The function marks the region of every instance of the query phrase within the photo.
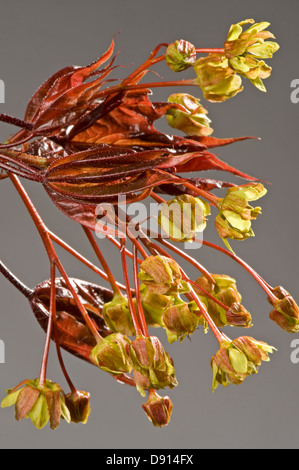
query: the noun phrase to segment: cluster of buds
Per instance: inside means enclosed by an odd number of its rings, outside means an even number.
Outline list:
[[[154,390],[150,390],[148,399],[147,403],[143,404],[142,407],[150,420],[154,426],[161,427],[168,425],[171,415],[173,407],[172,403],[168,396],[160,397]]]
[[[152,326],[160,326],[164,328],[167,334],[168,341],[171,343],[179,339],[181,341],[187,336],[194,333],[201,321],[201,316],[197,306],[194,302],[186,302],[181,299],[180,294],[188,294],[190,287],[187,282],[182,279],[182,274],[181,269],[177,262],[171,258],[163,256],[151,256],[141,263],[140,268],[141,270],[139,276],[144,283],[141,287],[142,291],[142,304],[144,309],[147,314],[148,324]],[[173,282],[169,276],[170,275],[169,266],[172,266],[173,270],[176,274],[175,279],[180,281],[176,285],[175,289],[167,289],[167,293],[161,285],[161,279],[165,279],[169,283]],[[152,273],[150,284],[146,284],[145,270]],[[161,293],[161,286],[164,293]]]
[[[188,303],[184,301],[178,296],[174,296],[172,300],[172,304],[164,310],[162,318],[162,325],[165,329],[167,334],[168,341],[171,343],[178,340],[182,341],[186,336],[193,334],[201,323],[201,315],[195,302],[190,302]]]
[[[119,333],[114,333],[99,341],[91,353],[91,361],[104,371],[115,376],[133,372],[134,377],[137,390],[145,397],[144,390],[157,389],[162,389],[166,387],[173,388],[177,383],[173,361],[162,345],[160,341],[157,337],[151,336],[146,337],[142,336],[138,336],[132,341],[127,337]]]
[[[196,82],[202,90],[206,100],[213,102],[223,102],[233,97],[243,90],[242,81],[242,77],[248,78],[256,88],[262,91],[267,91],[262,80],[268,78],[271,74],[272,69],[262,60],[272,58],[274,53],[279,49],[279,45],[275,42],[267,39],[273,39],[274,35],[265,29],[271,24],[267,22],[255,23],[254,19],[248,19],[232,25],[227,36],[223,49],[208,54],[208,56],[197,59],[194,55],[196,49],[192,44],[182,40],[175,42],[168,47],[166,54],[166,62],[173,71],[181,71],[193,65],[196,76]],[[243,26],[247,24],[252,24],[247,30],[243,32]]]
[[[213,320],[217,327],[222,327],[229,325],[239,327],[250,327],[252,319],[250,313],[241,304],[242,297],[237,288],[236,280],[226,275],[213,274],[214,283],[204,275],[202,277],[196,280],[196,283],[201,290],[195,288],[200,299],[205,305],[209,314]],[[220,302],[220,304],[211,299],[211,295]]]
[[[267,59],[272,58],[274,53],[279,49],[279,45],[275,42],[267,40],[275,38],[273,34],[265,29],[271,24],[267,22],[255,23],[253,19],[249,19],[240,22],[231,26],[225,45],[225,55],[228,59],[229,66],[238,74],[247,78],[261,91],[266,91],[262,79],[268,78],[271,74],[272,69],[261,59]],[[252,24],[246,31],[243,31],[243,25]]]
[[[275,348],[263,342],[257,341],[253,338],[244,336],[229,342],[227,341],[223,341],[219,350],[213,357],[211,361],[211,364],[213,372],[213,384],[212,386],[213,392],[220,384],[226,387],[231,383],[237,385],[242,383],[248,375],[257,373],[262,361],[269,361],[269,357],[268,353],[272,353]]]
[[[177,385],[173,360],[165,350],[158,338],[153,336],[147,337],[139,336],[130,344],[129,351],[130,359],[131,359],[136,386],[141,395],[145,396],[144,389],[162,389],[166,387],[173,388]]]

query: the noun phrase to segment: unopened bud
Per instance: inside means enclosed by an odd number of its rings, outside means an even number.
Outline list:
[[[162,294],[157,294],[148,290],[144,284],[140,286],[141,299],[147,325],[155,327],[164,326],[162,318],[163,313],[168,306],[170,305],[171,301],[171,296],[166,296]]]
[[[142,407],[146,413],[149,419],[153,424],[154,426],[161,427],[168,425],[169,423],[173,407],[171,400],[168,396],[161,397],[153,391],[150,391],[149,397],[147,403],[143,404]]]
[[[144,389],[160,389],[166,387],[166,386],[172,388],[178,384],[175,375],[175,371],[172,359],[164,349],[160,341],[157,337],[152,336],[150,337],[137,337],[131,344],[129,349],[131,361],[134,371],[134,377],[136,382],[136,386],[140,393],[144,396]]]
[[[226,315],[227,323],[232,326],[239,327],[243,327],[247,328],[251,326],[252,318],[250,314],[241,304],[237,303],[233,303],[226,312]]]
[[[91,353],[91,361],[103,370],[113,375],[116,375],[131,372],[132,368],[131,362],[127,352],[128,347],[131,343],[130,339],[126,336],[119,333],[114,333],[100,340],[98,344],[93,349]]]
[[[69,410],[72,422],[77,423],[83,422],[81,423],[86,424],[91,411],[90,404],[90,396],[89,392],[79,391],[69,393],[65,397],[65,403]]]
[[[269,296],[268,301],[275,307],[270,313],[269,317],[279,325],[283,329],[288,332],[293,333],[298,333],[299,329],[299,308],[297,304],[293,298],[285,289],[280,286],[273,289],[273,294],[277,297],[277,301],[274,302]]]
[[[165,56],[166,62],[167,64],[173,71],[178,72],[182,71],[188,68],[194,64],[196,60],[195,46],[189,42],[182,39],[176,41],[170,44],[167,48]]]
[[[114,296],[112,300],[104,305],[102,312],[106,325],[108,326],[110,330],[117,333],[118,332],[124,335],[131,336],[135,336],[135,330],[133,324],[131,315],[128,303],[128,299],[122,295],[117,293]]]
[[[170,258],[163,256],[150,256],[141,263],[140,268],[139,278],[152,293],[169,295],[173,293],[181,291],[183,287],[182,278],[180,267],[176,261]]]
[[[171,343],[179,339],[181,342],[188,335],[192,335],[197,328],[199,323],[199,319],[197,315],[190,310],[189,304],[183,301],[178,297],[174,300],[174,304],[166,309],[163,315],[163,321],[165,325],[167,334],[168,340]]]
[[[196,284],[210,294],[217,300],[223,304],[228,308],[225,309],[210,298],[198,289],[196,291],[200,299],[205,305],[216,326],[221,327],[226,325],[243,327],[247,327],[251,326],[251,315],[241,304],[242,297],[237,288],[236,280],[226,275],[213,274],[212,276],[216,283],[212,283],[211,280],[204,276],[196,280]]]

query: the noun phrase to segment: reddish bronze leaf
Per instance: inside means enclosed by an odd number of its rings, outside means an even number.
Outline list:
[[[57,319],[56,326],[57,336],[60,346],[72,354],[80,358],[90,362],[90,355],[92,348],[96,345],[96,340],[85,325],[80,312],[76,305],[71,293],[62,279],[56,279],[56,285]],[[113,293],[109,290],[94,284],[75,279],[70,279],[75,290],[90,316],[97,326],[99,332],[102,336],[106,336],[112,332],[107,328],[101,315],[101,311],[104,304],[112,299]],[[46,331],[48,326],[50,298],[50,281],[46,281],[34,288],[34,293],[30,299],[30,304],[37,319],[42,328]],[[54,333],[51,338],[54,339]]]
[[[258,181],[258,179],[242,172],[227,164],[219,159],[213,154],[209,152],[205,151],[201,153],[201,155],[187,162],[177,166],[177,172],[181,173],[184,172],[190,172],[212,170],[227,171],[237,176],[250,180],[254,181]]]
[[[49,188],[69,199],[73,199],[83,203],[94,204],[96,205],[105,202],[109,202],[114,203],[120,195],[124,195],[128,196],[127,202],[129,202],[132,195],[136,198],[136,193],[143,193],[148,189],[161,184],[172,179],[174,177],[169,173],[160,173],[153,170],[147,170],[136,175],[124,177],[120,179],[115,179],[101,183],[81,183],[76,184],[66,183],[54,183],[48,182],[44,184],[45,189],[49,192]]]
[[[189,138],[198,141],[209,149],[212,148],[229,145],[233,143],[245,140],[252,139],[258,139],[260,138],[250,136],[246,136],[237,138],[218,138],[211,136],[189,136]]]
[[[93,107],[99,104],[98,99],[94,104],[95,95],[101,86],[105,83],[104,80],[112,69],[113,60],[102,70],[97,73],[98,77],[96,79],[86,82],[94,73],[94,71],[110,58],[113,52],[114,46],[114,39],[107,51],[96,61],[89,65],[84,67],[74,66],[67,67],[57,72],[42,85],[32,97],[27,107],[25,114],[25,120],[33,124],[33,130],[34,134],[53,135],[63,127],[65,128]]]
[[[104,143],[118,145],[122,146],[128,144],[129,139],[131,145],[145,145],[141,136],[144,134],[152,134],[150,135],[160,134],[153,126],[153,122],[163,116],[168,109],[174,105],[167,103],[157,103],[153,104],[148,97],[148,89],[136,92],[128,92],[125,97],[122,104],[106,116],[98,120],[95,124],[84,131],[76,135],[72,140],[76,142],[86,142],[92,144]]]
[[[97,233],[101,231],[106,235],[115,236],[115,230],[111,230],[109,226],[103,226],[98,222],[96,213],[97,205],[79,202],[73,199],[68,199],[64,196],[58,193],[49,187],[47,187],[46,190],[51,199],[56,206],[68,217],[92,230],[97,229]],[[111,200],[105,202],[117,203],[117,198],[115,198],[115,201]]]

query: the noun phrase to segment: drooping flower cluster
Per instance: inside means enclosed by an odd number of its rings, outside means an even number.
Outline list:
[[[251,225],[262,210],[249,204],[265,195],[267,191],[259,181],[220,160],[211,150],[249,137],[222,139],[214,137],[208,112],[200,99],[184,92],[173,93],[166,102],[151,102],[150,87],[190,85],[200,90],[209,102],[224,102],[243,90],[242,77],[248,78],[259,90],[266,91],[262,80],[270,76],[271,68],[263,61],[272,57],[279,47],[268,30],[269,23],[245,20],[231,26],[223,48],[201,50],[182,38],[166,46],[165,53],[158,55],[163,45],[158,45],[144,63],[122,80],[109,77],[115,69],[114,41],[100,58],[88,66],[69,66],[58,71],[40,87],[29,101],[23,120],[1,114],[0,120],[17,126],[21,129],[0,146],[0,179],[9,178],[24,202],[38,230],[49,258],[50,278],[31,290],[18,280],[0,260],[0,271],[28,300],[36,318],[47,335],[39,379],[25,381],[8,392],[2,403],[3,408],[14,405],[16,420],[28,417],[39,430],[49,422],[52,429],[59,427],[61,418],[67,422],[86,423],[91,410],[89,393],[76,389],[65,368],[61,348],[92,364],[121,382],[137,389],[148,401],[141,406],[154,426],[161,427],[169,423],[173,407],[169,397],[157,395],[159,390],[178,386],[174,362],[157,336],[152,334],[150,328],[162,328],[169,343],[183,340],[198,331],[213,332],[221,348],[212,358],[213,390],[219,385],[240,384],[248,376],[256,373],[262,361],[268,361],[274,347],[243,335],[231,341],[220,329],[227,326],[249,328],[252,323],[251,315],[244,306],[235,279],[226,274],[213,274],[174,243],[201,243],[232,258],[247,270],[264,290],[273,309],[269,317],[287,332],[299,332],[299,308],[291,295],[281,287],[273,288],[245,262],[233,252],[227,240],[243,240],[254,235]],[[101,267],[89,261],[46,227],[21,183],[19,177],[40,183],[59,210],[82,226]],[[162,233],[154,233],[131,219],[121,204],[141,201],[149,197],[160,204],[157,220]],[[54,241],[110,284],[111,288],[69,277],[57,254]],[[176,74],[192,68],[196,75],[194,79],[169,82],[142,82],[150,68],[162,61]],[[59,385],[48,380],[46,376],[51,338],[56,343],[57,357],[71,392],[65,394]],[[93,235],[93,231],[106,237],[120,254],[122,279],[116,280],[104,255]],[[229,250],[196,237],[204,230],[215,207],[218,211],[215,220],[216,229]],[[219,170],[247,180],[247,184],[237,185],[233,182],[198,177],[197,171]],[[183,136],[158,131],[153,124],[164,117],[172,129],[183,132]],[[200,275],[194,282],[176,259],[182,258],[198,270]],[[211,191],[225,188],[227,193],[219,198]],[[132,262],[132,273],[128,267],[128,260]]]

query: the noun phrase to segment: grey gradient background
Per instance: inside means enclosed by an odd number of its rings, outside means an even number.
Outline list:
[[[297,0],[252,0],[248,1],[232,0],[173,0],[47,1],[35,0],[2,2],[0,25],[0,78],[6,83],[6,103],[0,105],[0,111],[22,118],[28,100],[39,85],[59,68],[71,64],[88,64],[106,50],[113,34],[119,31],[116,48],[122,50],[117,63],[139,65],[157,43],[183,38],[203,47],[221,47],[231,24],[246,18],[270,21],[281,48],[272,61],[273,75],[265,81],[269,93],[262,94],[248,82],[243,93],[223,104],[207,104],[217,137],[250,135],[263,137],[261,141],[247,141],[219,150],[220,157],[242,170],[271,182],[268,194],[262,201],[263,214],[254,225],[256,237],[232,246],[274,286],[281,284],[297,297],[298,277],[298,189],[298,120],[299,106],[290,102],[290,82],[299,76],[298,62],[299,32],[298,26],[299,6]],[[169,394],[175,406],[170,425],[164,429],[156,429],[150,424],[141,408],[143,400],[135,390],[118,384],[106,374],[64,353],[70,374],[79,388],[88,390],[92,397],[92,413],[87,425],[68,425],[64,423],[54,432],[48,429],[38,432],[28,420],[18,423],[14,420],[12,408],[0,412],[0,448],[85,448],[119,449],[216,448],[298,448],[298,417],[299,367],[290,361],[291,343],[299,335],[288,335],[267,318],[270,308],[264,294],[249,275],[227,258],[206,248],[191,252],[211,271],[236,276],[246,306],[254,317],[254,327],[250,330],[227,330],[231,338],[247,334],[276,346],[279,351],[272,356],[270,364],[263,364],[258,374],[247,379],[242,386],[219,387],[212,395],[210,359],[217,349],[217,343],[212,334],[204,335],[199,331],[181,344],[168,345],[163,332],[157,332],[175,361],[179,386]],[[0,319],[0,337],[6,344],[6,363],[0,366],[0,390],[3,397],[6,388],[13,386],[23,379],[38,377],[44,340],[44,335],[25,300],[3,277],[0,281],[1,314]],[[1,221],[1,258],[27,285],[33,286],[50,276],[47,259],[36,231],[18,196],[9,181],[1,181],[0,213]],[[94,258],[79,226],[62,215],[49,200],[39,185],[24,183],[47,225],[90,259]],[[58,249],[69,275],[97,282],[96,276]],[[64,384],[53,350],[47,377]],[[110,245],[104,244],[104,249],[115,273],[121,274],[119,258]],[[211,223],[204,235],[208,240],[220,242]],[[0,138],[3,142],[12,129],[3,123],[0,128]],[[173,90],[155,91],[155,99],[165,99]],[[158,70],[165,78],[174,76],[162,65]],[[201,96],[200,90],[184,90]],[[196,273],[191,269],[189,274],[195,277]]]

